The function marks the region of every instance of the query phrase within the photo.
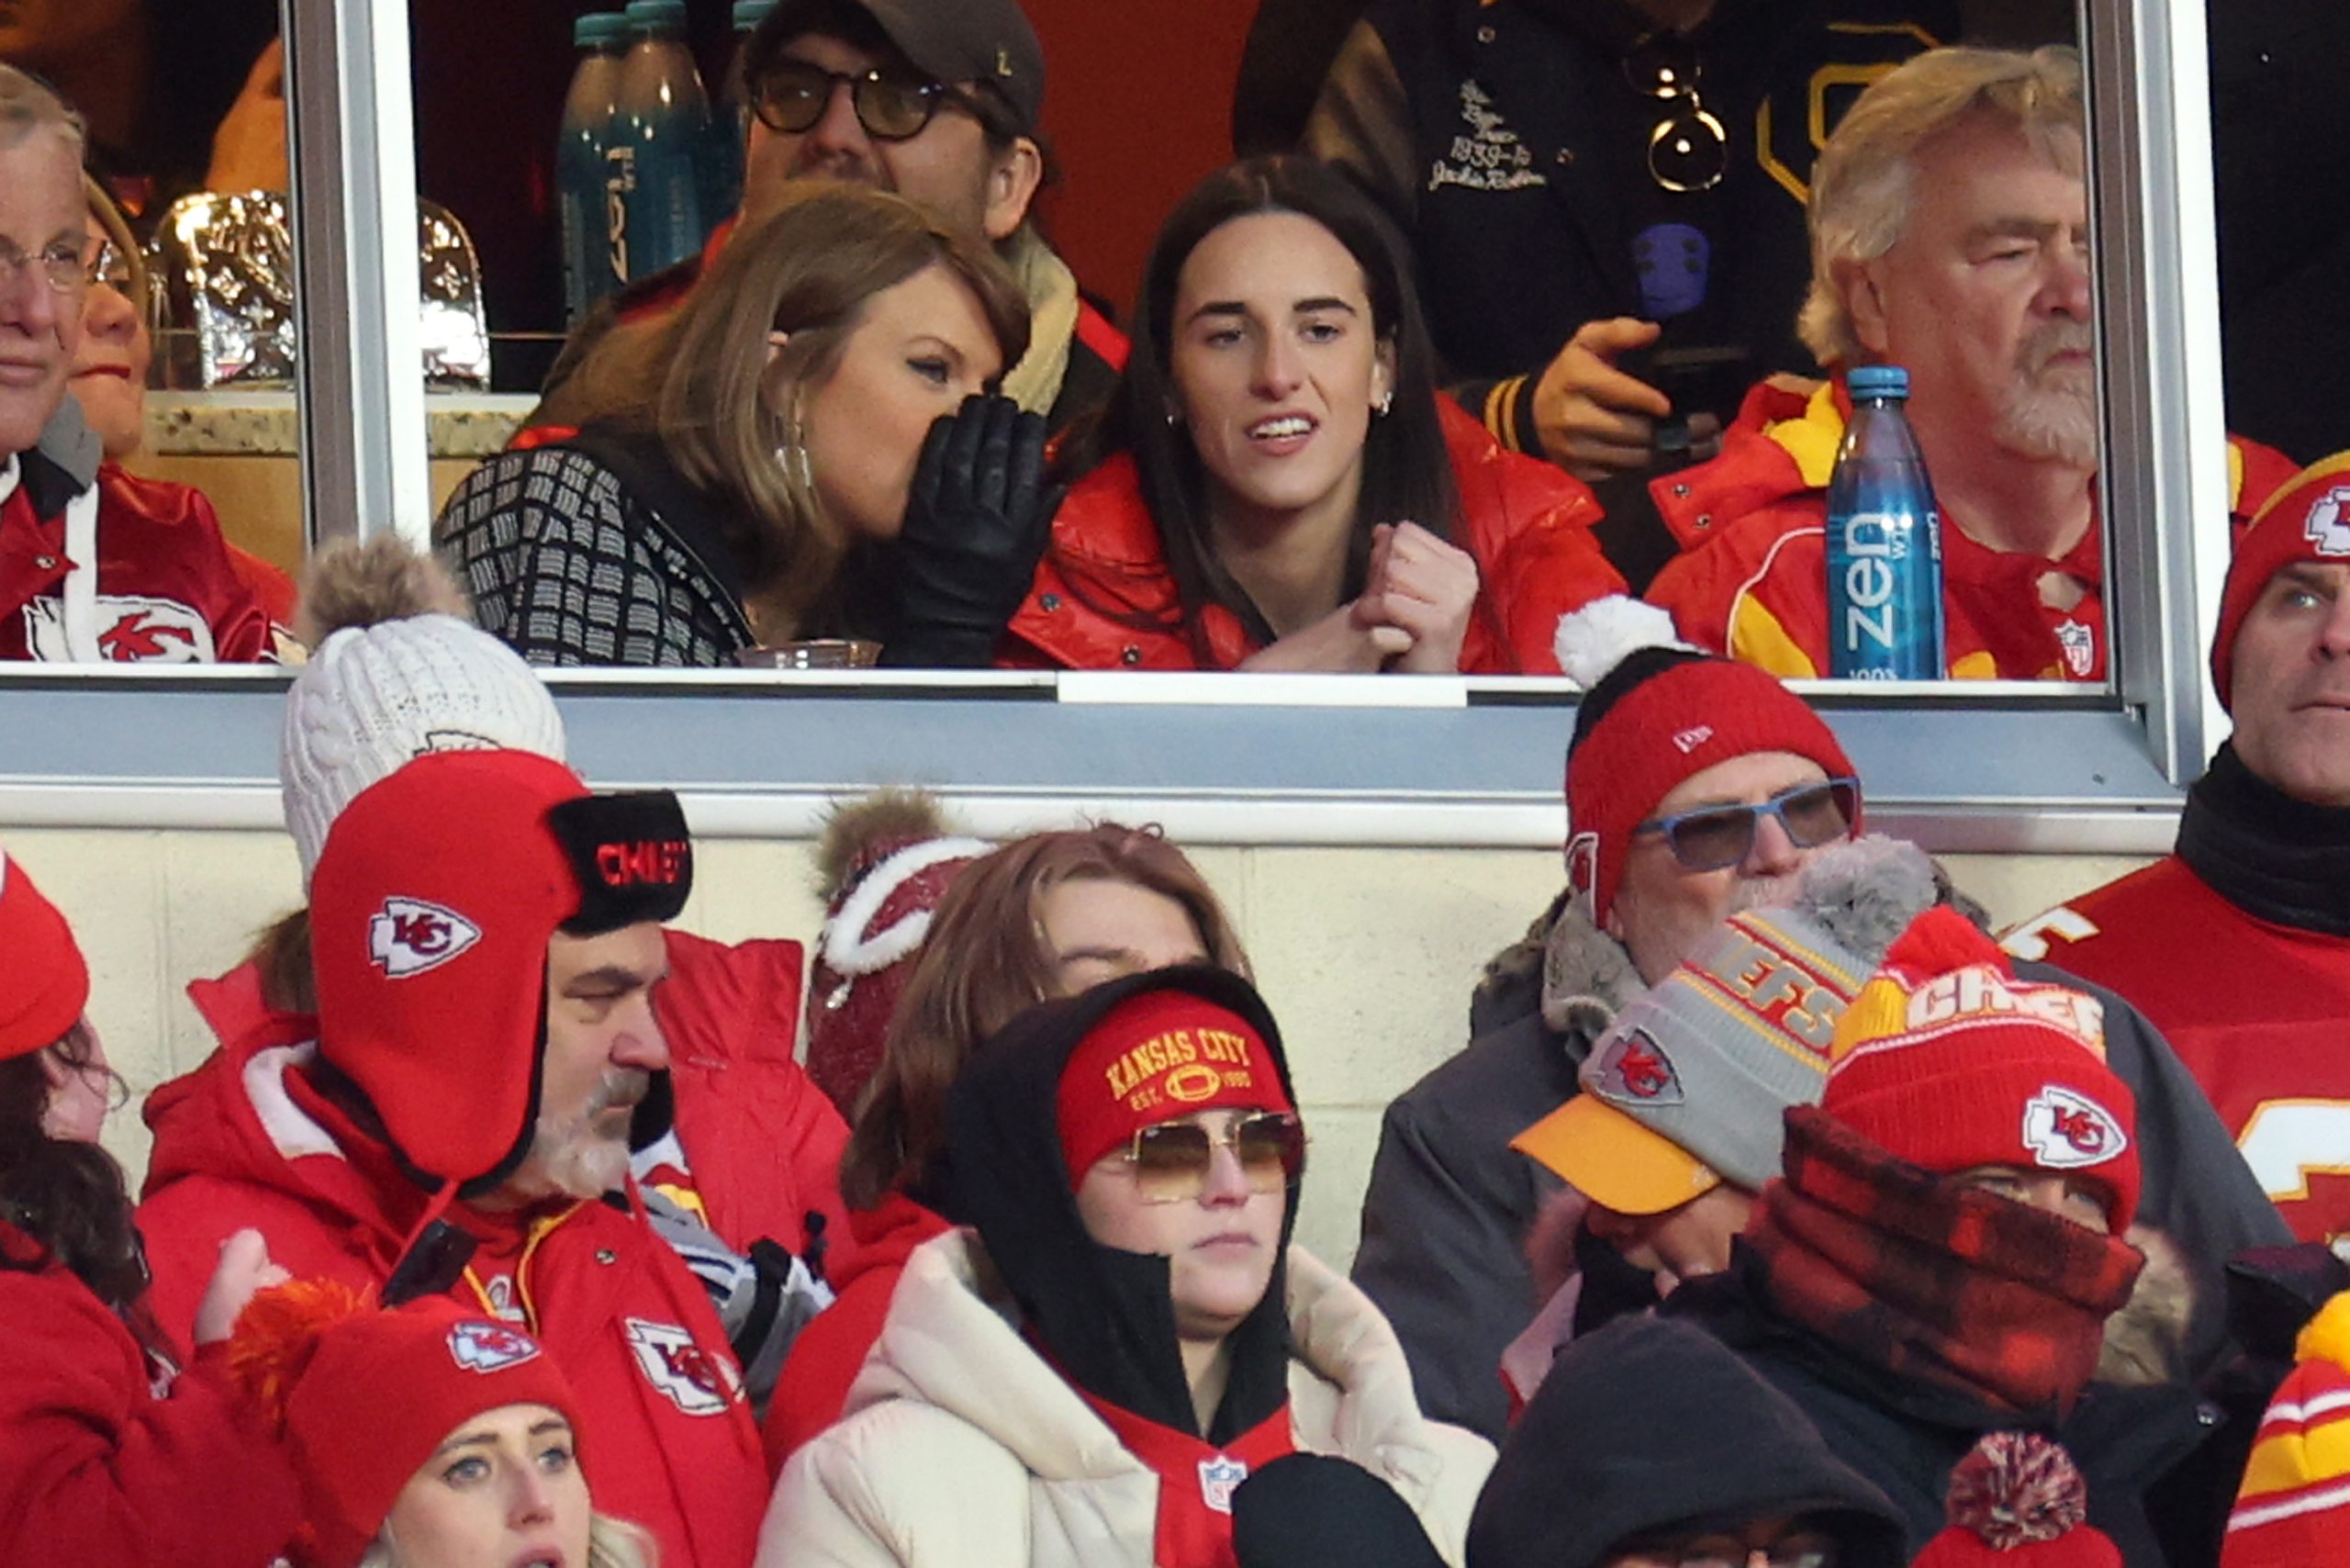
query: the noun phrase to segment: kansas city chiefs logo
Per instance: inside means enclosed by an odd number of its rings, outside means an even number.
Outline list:
[[[2350,518],[2345,518],[2345,511],[2350,511],[2350,486],[2337,486],[2331,488],[2313,505],[2305,521],[2303,532],[2320,555],[2331,557],[2350,556]]]
[[[722,1414],[739,1394],[739,1380],[730,1361],[708,1355],[683,1327],[631,1317],[624,1319],[624,1331],[641,1373],[683,1413],[691,1417]]]
[[[480,1321],[465,1321],[451,1327],[447,1341],[453,1360],[460,1368],[487,1374],[521,1364],[538,1357],[541,1347],[526,1335],[504,1326]]]
[[[2042,1169],[2067,1170],[2097,1165],[2120,1156],[2130,1142],[2116,1118],[2096,1101],[2073,1090],[2047,1084],[2025,1103],[2021,1133],[2022,1141]]]
[[[1586,915],[1595,917],[1596,885],[1599,879],[1599,846],[1596,832],[1584,831],[1573,834],[1566,845],[1564,853],[1568,887],[1572,901]]]
[[[95,598],[95,650],[98,658],[114,663],[204,663],[215,660],[216,647],[209,623],[191,607],[173,599],[151,596],[100,595]],[[67,631],[62,599],[52,597],[29,599],[24,607],[24,633],[31,658],[54,662],[73,662],[76,655]]]
[[[1684,1090],[1669,1057],[1645,1031],[1634,1027],[1605,1047],[1593,1089],[1604,1099],[1621,1104],[1642,1106],[1673,1105],[1684,1103]]]
[[[397,896],[386,899],[382,908],[370,919],[369,957],[391,979],[408,978],[431,969],[463,954],[481,938],[480,927],[451,909],[424,901]]]

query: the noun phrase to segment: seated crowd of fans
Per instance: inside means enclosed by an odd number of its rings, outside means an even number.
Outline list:
[[[1651,145],[1634,216],[1697,275],[1632,280],[1647,320],[1532,291],[1560,335],[1474,340],[1461,297],[1423,314],[1413,275],[1497,287],[1549,212],[1475,220],[1457,203],[1566,181],[1573,118],[1506,127],[1476,86],[1431,86],[1403,5],[1375,4],[1332,68],[1300,156],[1222,170],[1168,219],[1125,342],[1031,227],[1042,54],[1012,0],[784,0],[746,46],[754,103],[744,213],[708,254],[587,324],[524,439],[461,484],[441,522],[448,569],[385,540],[314,560],[300,605],[224,547],[207,509],[127,477],[65,386],[78,342],[137,344],[87,273],[118,225],[84,186],[73,115],[33,79],[0,69],[0,280],[30,352],[0,361],[0,525],[64,529],[56,557],[0,556],[27,654],[170,629],[223,658],[302,639],[278,763],[306,901],[192,994],[218,1048],[144,1103],[153,1149],[139,1188],[97,1141],[119,1100],[73,924],[20,859],[0,853],[1,1540],[14,1560],[135,1568],[792,1568],[792,1564],[1848,1568],[2023,1562],[2255,1568],[2350,1560],[2350,1072],[2330,1054],[2350,985],[2350,454],[2306,467],[2243,442],[2211,678],[2236,726],[2188,796],[2174,856],[2005,933],[1920,849],[1866,830],[1867,784],[1828,723],[1778,678],[1818,672],[1821,491],[1855,364],[1904,363],[1946,518],[1951,674],[2104,678],[2079,66],[2068,50],[1929,49],[1918,26],[1782,39],[1807,73],[1831,49],[1887,52],[1807,174],[1809,247],[1728,201],[1688,211],[1759,229],[1751,252],[1665,218],[1673,197],[1762,184]],[[919,794],[844,804],[825,834],[823,928],[727,945],[681,932],[697,849],[677,797],[583,781],[534,662],[709,663],[816,638],[876,642],[898,664],[1570,672],[1584,688],[1565,750],[1564,886],[1469,996],[1462,1047],[1387,1107],[1349,1279],[1292,1243],[1311,1138],[1281,1029],[1214,889],[1159,832],[1102,822],[989,845]],[[1667,318],[1735,311],[1785,304],[1828,381],[1766,380],[1713,430],[1623,368]],[[1673,420],[1718,454],[1656,477],[1648,528],[1602,528],[1600,501]],[[787,62],[832,73],[819,118],[767,112],[762,73]],[[1494,71],[1579,70],[1525,41]]]

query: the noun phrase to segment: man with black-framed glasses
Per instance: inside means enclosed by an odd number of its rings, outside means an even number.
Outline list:
[[[704,253],[633,285],[578,323],[548,380],[549,413],[579,413],[554,397],[618,321],[644,319],[674,309],[741,220],[763,217],[792,182],[816,177],[848,181],[898,193],[968,235],[991,243],[1023,286],[1033,317],[1029,352],[1002,378],[1003,392],[1058,431],[1105,401],[1125,354],[1125,338],[1080,292],[1073,273],[1029,222],[1032,205],[1051,167],[1039,138],[1045,81],[1043,48],[1016,0],[783,0],[744,40],[737,63],[740,99],[749,109],[741,213],[715,232]]]
[[[1660,642],[1663,617],[1608,599],[1569,617],[1560,634],[1561,666],[1585,685],[1566,760],[1568,886],[1519,942],[1494,958],[1469,1004],[1470,1043],[1387,1107],[1364,1204],[1362,1238],[1352,1275],[1389,1316],[1404,1346],[1425,1410],[1498,1439],[1507,1421],[1500,1357],[1543,1303],[1526,1250],[1537,1214],[1562,1184],[1553,1172],[1511,1145],[1527,1127],[1579,1092],[1579,1070],[1620,1008],[1669,974],[1730,913],[1787,901],[1796,873],[1818,851],[1861,830],[1864,791],[1858,770],[1821,716],[1765,671]],[[2030,964],[2018,972],[2092,991],[2104,1005],[2109,1061],[2136,1095],[2147,1176],[2141,1213],[2177,1241],[2193,1273],[2200,1302],[2187,1345],[2167,1351],[2202,1369],[2224,1341],[2219,1268],[2236,1250],[2284,1241],[2286,1230],[2177,1057],[2125,1000]]]

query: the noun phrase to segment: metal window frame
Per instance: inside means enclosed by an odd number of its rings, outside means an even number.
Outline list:
[[[976,831],[1003,833],[1086,812],[1152,820],[1202,843],[1546,846],[1561,840],[1560,769],[1573,698],[1562,682],[1345,677],[923,676],[616,671],[552,676],[581,769],[600,783],[678,786],[704,833],[804,834],[830,798],[887,781],[939,787]],[[1871,822],[1947,852],[2158,853],[2167,848],[2178,801],[2221,723],[2202,672],[2225,564],[2225,469],[2203,8],[2194,0],[2086,7],[2109,446],[2104,475],[2118,641],[2116,690],[2099,696],[2013,687],[1811,688],[1868,780]],[[304,294],[304,466],[312,537],[425,531],[426,447],[415,316],[414,176],[404,0],[286,0]],[[223,670],[18,671],[0,672],[0,823],[171,828],[274,826],[283,673]]]

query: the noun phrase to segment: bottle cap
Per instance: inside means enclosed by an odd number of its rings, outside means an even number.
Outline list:
[[[688,7],[685,0],[629,0],[624,12],[627,27],[641,35],[681,33],[687,21]]]
[[[755,29],[759,23],[776,7],[779,0],[736,0],[732,8],[732,30],[740,33],[745,33]]]
[[[620,12],[585,14],[575,20],[573,34],[575,47],[584,48],[621,41],[627,35],[628,21]]]
[[[1907,369],[1897,365],[1868,365],[1855,368],[1848,374],[1849,393],[1855,400],[1866,398],[1908,398],[1909,389]]]

